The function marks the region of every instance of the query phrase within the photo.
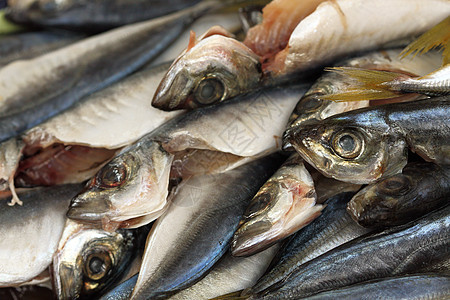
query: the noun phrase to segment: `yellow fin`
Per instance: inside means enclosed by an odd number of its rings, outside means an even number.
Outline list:
[[[400,78],[405,78],[406,75],[396,72],[365,69],[349,67],[337,67],[333,68],[327,68],[324,70],[335,72],[343,76],[345,81],[349,83],[348,87],[338,92],[331,94],[321,96],[321,99],[337,101],[354,101],[373,100],[388,99],[397,97],[402,94],[400,92],[391,89],[389,83]]]
[[[411,54],[414,56],[418,54],[422,54],[427,52],[432,49],[439,47],[443,47],[443,57],[444,65],[450,61],[450,16],[449,16],[429,30],[423,34],[417,39],[406,47],[399,55],[402,59]]]

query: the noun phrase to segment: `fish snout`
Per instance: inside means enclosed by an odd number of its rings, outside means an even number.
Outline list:
[[[266,249],[272,246],[271,239],[267,239],[264,235],[266,233],[272,228],[272,223],[268,221],[259,221],[253,222],[245,223],[239,228],[233,237],[231,244],[231,251],[233,256],[248,256]]]
[[[70,265],[60,261],[56,258],[53,263],[53,286],[58,299],[62,300],[66,300],[79,299],[80,297],[82,286],[82,275],[74,268]]]
[[[96,221],[102,219],[104,215],[111,211],[112,206],[110,201],[105,197],[95,197],[97,198],[89,197],[84,197],[84,195],[80,195],[72,199],[69,209],[66,216],[71,219],[88,222],[91,221]]]

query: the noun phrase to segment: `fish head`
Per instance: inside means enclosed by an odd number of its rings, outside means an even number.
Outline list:
[[[273,177],[266,182],[252,200],[241,221],[238,229],[234,235],[231,245],[231,251],[234,256],[246,256],[254,254],[268,248],[275,243],[292,234],[319,216],[322,209],[322,205],[316,205],[316,195],[312,178],[304,167],[301,161],[302,168],[294,174],[285,174]]]
[[[242,43],[232,38],[216,34],[203,39],[190,49],[188,49],[175,60],[162,80],[153,98],[152,105],[157,108],[164,110],[172,110],[188,108],[192,109],[217,103],[257,87],[262,74],[258,56]]]
[[[160,215],[167,202],[170,168],[173,157],[156,143],[144,150],[134,146],[124,150],[101,169],[90,181],[84,191],[72,199],[67,215],[71,219],[86,223],[103,223],[105,230],[109,227],[135,228],[147,224]]]
[[[342,181],[359,184],[367,184],[373,182],[381,177],[399,173],[406,164],[407,158],[407,150],[405,140],[399,136],[395,135],[384,134],[385,128],[362,126],[344,117],[340,118],[336,116],[321,121],[309,122],[291,131],[284,139],[310,164],[326,176]]]
[[[100,229],[94,228],[68,220],[57,250],[54,255],[53,260],[52,275],[54,288],[59,299],[78,299],[89,298],[99,294],[107,289],[118,280],[125,271],[130,263],[135,252],[135,237],[131,230],[119,230],[115,232],[108,232]]]
[[[347,210],[355,221],[365,227],[376,227],[390,225],[391,220],[397,220],[397,212],[401,203],[409,202],[405,198],[415,197],[417,194],[416,184],[410,177],[404,174],[396,174],[364,188],[354,196],[348,204]]]

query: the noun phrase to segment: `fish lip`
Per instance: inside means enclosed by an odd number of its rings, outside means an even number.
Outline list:
[[[244,223],[236,232],[233,237],[231,244],[231,252],[233,256],[248,256],[259,252],[264,250],[268,248],[274,244],[273,240],[273,236],[264,237],[264,233],[265,234],[271,231],[273,224],[268,221],[259,221],[249,224]]]
[[[78,196],[72,199],[68,210],[66,216],[70,219],[87,222],[91,221],[98,221],[102,219],[111,211],[112,207],[111,202],[103,197],[93,198],[86,198]]]
[[[53,279],[52,284],[58,299],[79,299],[80,297],[82,287],[82,283],[80,274],[77,274],[73,268],[64,263],[59,263],[59,258],[56,253],[53,263],[52,274]],[[64,277],[64,281],[62,280]]]

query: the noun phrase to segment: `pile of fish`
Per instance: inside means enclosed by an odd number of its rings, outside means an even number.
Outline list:
[[[193,0],[189,1],[109,0],[0,0],[0,226],[0,299],[379,299],[450,299],[450,63],[450,0]]]

